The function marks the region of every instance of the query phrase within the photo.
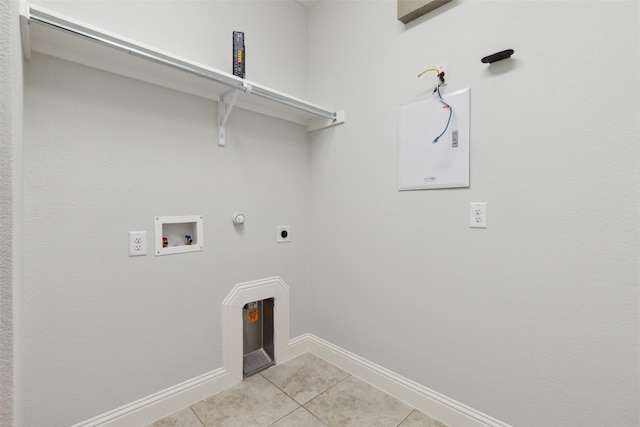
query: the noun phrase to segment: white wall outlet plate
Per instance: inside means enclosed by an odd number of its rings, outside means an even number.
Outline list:
[[[129,256],[142,256],[147,255],[147,240],[146,231],[136,231],[134,232],[129,232]]]
[[[277,229],[277,242],[279,243],[283,243],[290,242],[291,240],[291,232],[290,227],[291,226],[288,225],[284,226],[278,226]]]
[[[469,228],[487,228],[487,202],[471,202],[470,205],[470,212]]]

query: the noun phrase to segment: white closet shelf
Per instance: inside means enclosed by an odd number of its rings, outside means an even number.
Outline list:
[[[21,28],[24,56],[29,60],[32,50],[41,53],[66,60],[216,101],[220,103],[218,123],[220,130],[220,145],[224,145],[225,125],[231,109],[235,106],[306,126],[308,132],[344,123],[344,111],[337,111],[316,105],[259,84],[233,75],[168,53],[78,21],[34,5],[30,5],[21,14]]]

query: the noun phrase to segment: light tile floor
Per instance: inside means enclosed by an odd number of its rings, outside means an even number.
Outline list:
[[[416,427],[448,427],[442,423],[394,398],[310,353],[306,353],[296,358],[270,368],[244,380],[241,384],[205,399],[152,424],[146,427],[245,427],[341,427],[345,426]]]

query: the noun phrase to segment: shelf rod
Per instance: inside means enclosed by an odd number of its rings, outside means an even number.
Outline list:
[[[218,82],[232,88],[241,89],[243,85],[230,82],[216,76],[179,63],[168,59],[162,58],[156,55],[139,50],[89,33],[46,18],[39,16],[31,9],[30,20],[34,21],[38,23],[70,34],[125,53],[143,59],[171,67],[200,77]]]
[[[314,109],[301,104],[294,103],[294,102],[272,96],[272,95],[254,90],[252,90],[251,93],[257,96],[277,102],[304,111],[314,114],[318,116],[336,121],[337,117],[336,113],[330,113]]]
[[[254,88],[247,92],[245,83],[234,82],[221,78],[209,71],[205,70],[201,70],[193,66],[183,64],[167,58],[164,58],[153,53],[140,50],[128,46],[73,27],[62,22],[57,22],[45,16],[38,15],[38,11],[31,8],[29,20],[70,34],[123,52],[136,57],[161,64],[222,84],[231,88],[254,94],[255,95],[308,113],[335,121],[337,116],[335,112],[331,112],[300,103],[293,100],[280,98],[269,93],[261,92],[261,88]]]

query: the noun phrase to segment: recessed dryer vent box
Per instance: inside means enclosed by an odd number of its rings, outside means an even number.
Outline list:
[[[198,251],[202,251],[204,247],[203,216],[199,215],[191,216],[169,216],[155,217],[155,254],[156,256]]]

